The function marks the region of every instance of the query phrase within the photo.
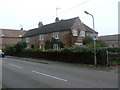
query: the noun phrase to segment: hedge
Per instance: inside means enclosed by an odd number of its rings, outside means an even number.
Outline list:
[[[10,55],[22,57],[27,57],[41,59],[45,59],[57,61],[68,62],[75,63],[90,64],[94,64],[94,55],[93,48],[85,47],[74,47],[70,48],[66,47],[65,48],[57,50],[49,49],[50,50],[45,50],[45,51],[41,49],[26,49],[21,52],[12,52]],[[115,59],[115,58],[118,59],[119,59],[120,55],[120,48],[100,48],[98,49],[97,47],[96,52],[97,64],[106,65],[107,65],[107,52],[105,51],[113,52],[111,53],[116,53],[116,52],[119,54],[111,56],[112,57]]]
[[[77,52],[15,52],[11,54],[13,56],[26,57],[40,59],[44,59],[57,61],[68,62],[73,63],[88,64],[94,64],[94,53],[90,52],[81,53]],[[100,52],[98,53],[97,54],[97,64],[107,65],[106,64],[106,56],[105,52]]]

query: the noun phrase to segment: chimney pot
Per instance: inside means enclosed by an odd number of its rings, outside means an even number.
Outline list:
[[[23,28],[20,29],[23,30]]]
[[[43,25],[43,23],[41,22],[38,23],[38,28],[42,27]]]
[[[56,16],[55,22],[59,22],[59,18],[57,17]]]

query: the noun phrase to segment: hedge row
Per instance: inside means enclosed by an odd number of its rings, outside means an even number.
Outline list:
[[[90,52],[84,52],[86,53],[81,52],[83,53],[77,52],[15,52],[11,53],[11,55],[16,56],[23,57],[27,57],[41,59],[45,59],[57,61],[67,62],[74,63],[89,64],[94,64],[94,53]],[[97,64],[107,65],[106,64],[106,53],[104,52],[100,52],[98,53],[97,54]]]

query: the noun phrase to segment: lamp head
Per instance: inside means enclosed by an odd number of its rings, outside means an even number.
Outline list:
[[[89,14],[87,11],[84,11],[84,13]]]

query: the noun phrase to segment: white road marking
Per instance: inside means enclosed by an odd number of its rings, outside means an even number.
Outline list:
[[[42,73],[32,70],[32,72],[43,75],[49,77],[53,78],[67,82],[69,80],[64,79],[54,76],[43,73]]]
[[[9,64],[10,65],[14,67],[16,67],[22,69],[24,67],[17,66],[19,65]]]

